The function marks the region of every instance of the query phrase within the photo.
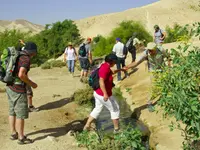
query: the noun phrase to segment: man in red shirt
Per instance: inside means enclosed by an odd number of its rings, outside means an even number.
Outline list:
[[[34,141],[32,140],[27,138],[24,134],[24,119],[28,119],[28,105],[26,89],[26,84],[32,87],[33,88],[37,88],[37,84],[30,80],[28,76],[28,72],[30,69],[30,58],[37,54],[37,46],[35,43],[31,42],[27,42],[24,48],[23,55],[20,55],[17,62],[16,63],[15,71],[16,77],[15,81],[13,85],[7,85],[6,91],[8,96],[9,106],[9,122],[12,134],[11,135],[10,140],[14,140],[18,139],[18,143],[21,144],[31,143]]]

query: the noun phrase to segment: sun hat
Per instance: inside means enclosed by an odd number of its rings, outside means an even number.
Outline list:
[[[151,43],[148,43],[146,48],[149,50],[156,50],[157,46],[154,42],[149,42]]]
[[[72,42],[68,42],[68,46],[72,46],[73,45]]]

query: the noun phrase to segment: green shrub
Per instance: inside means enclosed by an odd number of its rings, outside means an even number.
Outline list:
[[[86,105],[84,104],[88,105],[91,105],[91,101],[93,98],[93,89],[88,86],[86,88],[77,90],[74,94],[72,98],[77,104],[82,105]]]
[[[34,68],[38,67],[38,64],[30,64],[32,65],[29,67]]]
[[[50,62],[52,67],[61,67],[66,66],[66,63],[60,60],[54,60]]]
[[[146,40],[144,41],[149,42],[153,40],[152,36],[151,35],[144,27],[140,22],[128,21],[120,23],[119,27],[115,28],[111,33],[109,37],[106,38],[101,36],[97,36],[96,39],[98,41],[94,46],[94,56],[102,56],[108,54],[112,51],[113,45],[114,47],[116,37],[120,37],[123,43],[126,43],[130,37],[131,37],[133,33],[137,32],[138,33],[136,37],[141,40]]]
[[[107,135],[100,131],[96,131],[99,133],[92,133],[85,131],[84,131],[81,133],[77,134],[76,139],[78,141],[78,145],[87,147],[90,150],[131,150],[133,149],[138,150],[145,150],[145,148],[142,144],[142,139],[141,141],[142,135],[142,134],[139,130],[135,129],[132,128],[134,127],[128,126],[121,133],[113,135]]]
[[[177,128],[181,130],[183,134],[185,140],[184,144],[185,150],[193,150],[191,143],[196,140],[200,139],[200,99],[200,66],[199,68],[200,60],[200,48],[195,47],[188,51],[189,45],[180,46],[176,49],[171,49],[171,56],[173,64],[173,68],[166,67],[163,73],[159,73],[154,83],[155,88],[159,91],[160,95],[160,100],[159,98],[158,104],[163,107],[165,116],[172,116],[176,118],[176,122],[172,122],[171,129]],[[182,55],[187,51],[189,55]],[[183,123],[185,125],[183,126],[180,125],[179,122]],[[188,148],[185,147],[190,147]]]
[[[41,69],[51,69],[52,67],[50,62],[45,62],[45,63],[41,65]]]
[[[188,42],[191,38],[191,36],[192,36],[188,25],[183,26],[177,25],[179,24],[174,24],[174,26],[172,28],[168,26],[167,26],[165,30],[166,30],[167,38],[166,36],[165,43],[169,43],[173,42],[182,41]]]

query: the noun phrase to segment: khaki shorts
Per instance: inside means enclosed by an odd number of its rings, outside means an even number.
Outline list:
[[[28,96],[33,96],[33,92],[31,86],[27,85],[26,86],[26,92]]]
[[[28,107],[27,94],[25,93],[18,93],[13,91],[8,87],[6,87],[6,92],[8,96],[9,108],[9,115],[12,116],[16,116],[16,118],[21,119],[27,119],[28,117]]]

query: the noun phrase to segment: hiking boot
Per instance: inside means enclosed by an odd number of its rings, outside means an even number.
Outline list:
[[[155,107],[151,104],[148,104],[147,108],[149,112],[154,112],[155,111]]]
[[[39,108],[35,108],[34,106],[29,106],[29,112],[38,112],[39,110]]]

